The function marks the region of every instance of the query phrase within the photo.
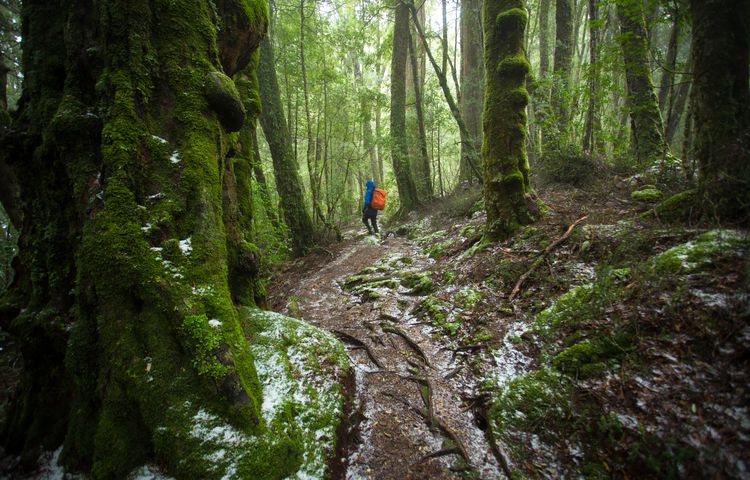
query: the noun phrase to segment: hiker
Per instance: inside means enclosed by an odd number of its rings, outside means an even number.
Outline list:
[[[371,206],[373,195],[375,188],[375,182],[372,180],[368,180],[366,184],[366,190],[364,198],[363,213],[363,217],[362,219],[370,235],[378,233],[377,218],[377,210]]]

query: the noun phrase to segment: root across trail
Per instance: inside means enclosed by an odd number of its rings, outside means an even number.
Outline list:
[[[451,340],[417,318],[416,311],[430,289],[413,285],[436,263],[413,241],[398,235],[376,240],[352,229],[345,233],[345,239],[332,255],[323,255],[304,266],[295,266],[281,275],[271,291],[272,306],[283,313],[301,318],[338,336],[346,346],[355,371],[356,389],[355,407],[361,420],[350,446],[346,478],[404,479],[409,478],[452,479],[472,474],[484,479],[503,478],[505,466],[496,456],[472,409],[471,395],[477,387],[463,356],[457,356]],[[351,289],[345,288],[358,282],[364,285]],[[399,268],[386,268],[396,263]]]

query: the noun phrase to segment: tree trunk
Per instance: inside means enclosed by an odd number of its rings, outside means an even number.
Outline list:
[[[477,145],[471,141],[471,137],[455,100],[448,84],[447,77],[447,73],[440,68],[435,59],[429,47],[424,30],[418,18],[413,4],[409,3],[408,7],[411,11],[413,20],[423,44],[428,57],[438,78],[443,93],[452,115],[458,126],[461,144],[467,147],[466,161],[470,166],[475,175],[479,178],[480,172],[473,160],[477,155],[469,150]]]
[[[481,0],[462,0],[460,21],[461,25],[461,90],[460,111],[466,125],[472,145],[468,147],[461,143],[461,159],[459,173],[459,180],[472,183],[475,178],[470,165],[467,160],[469,155],[478,155],[481,147],[482,129],[481,115],[484,99],[484,72],[481,6]],[[480,158],[472,158],[475,165],[479,163]]]
[[[409,163],[406,129],[405,107],[406,99],[406,67],[408,51],[409,29],[409,10],[406,4],[401,0],[396,0],[394,24],[394,32],[391,69],[391,121],[392,161],[397,183],[402,210],[407,211],[411,210],[418,205],[417,192]]]
[[[746,226],[750,221],[750,90],[748,86],[750,57],[750,0],[690,0],[693,22],[692,64],[693,68],[692,105],[695,128],[694,135],[694,148],[698,169],[699,186],[705,198],[704,204],[715,218],[723,220],[741,220]]]
[[[678,87],[676,92],[671,96],[675,97],[669,101],[669,106],[667,114],[667,119],[665,131],[665,140],[670,147],[673,142],[686,108],[687,100],[689,96],[691,82],[683,81]]]
[[[256,131],[252,138],[254,157],[254,161],[252,165],[254,177],[259,188],[263,208],[275,231],[280,233],[281,229],[281,224],[278,212],[274,205],[268,183],[263,169]]]
[[[642,8],[624,0],[618,0],[617,11],[621,29],[620,41],[624,59],[628,94],[628,105],[630,113],[632,132],[637,162],[640,167],[644,168],[654,165],[666,155],[667,147],[663,137],[663,125],[650,71],[649,53],[645,23]]]
[[[220,451],[195,430],[217,428],[242,438],[254,438],[268,429],[261,414],[261,390],[249,346],[232,300],[251,304],[262,292],[256,288],[258,257],[246,227],[251,221],[249,185],[249,143],[240,146],[231,131],[245,138],[254,130],[259,101],[252,57],[267,23],[264,1],[217,1],[215,10],[206,2],[132,1],[73,2],[23,1],[25,90],[16,126],[25,133],[21,142],[11,139],[23,215],[20,222],[20,276],[0,309],[1,324],[22,340],[25,371],[20,392],[3,427],[2,442],[7,451],[22,453],[25,459],[35,459],[40,449],[64,444],[60,461],[71,468],[90,469],[93,478],[124,478],[133,468],[151,460],[165,467],[170,476],[189,478],[219,478],[230,470],[210,459]],[[280,478],[294,473],[294,439],[278,436],[273,444],[258,441],[249,448],[234,451],[237,477],[252,477],[255,471]],[[239,92],[229,77],[241,72],[247,77]]]
[[[554,53],[554,84],[551,94],[551,102],[553,110],[556,116],[557,134],[565,136],[570,127],[569,98],[569,88],[573,54],[573,0],[556,0],[556,41]]]
[[[364,83],[359,57],[355,55],[354,64],[354,73],[355,79],[357,79],[361,86],[360,97],[360,107],[362,126],[363,143],[369,154],[371,175],[377,186],[381,184],[381,178],[378,165],[376,146],[373,136],[371,121],[372,113],[370,92]]]
[[[482,156],[484,163],[484,195],[487,212],[486,238],[492,241],[506,238],[522,225],[533,222],[539,211],[535,201],[530,194],[529,168],[526,156],[526,119],[525,108],[528,103],[528,96],[525,86],[526,78],[530,68],[523,51],[524,33],[528,19],[523,0],[484,1],[484,15],[486,94],[484,114],[484,141],[482,147]]]
[[[598,56],[599,52],[599,28],[598,23],[597,0],[588,0],[589,22],[589,78],[588,82],[589,90],[589,100],[584,129],[584,134],[583,147],[584,151],[595,152],[600,145],[598,135],[601,130],[601,122],[598,110],[599,96],[600,74],[601,70],[599,64]]]
[[[551,9],[551,0],[540,0],[539,9],[539,20],[540,24],[539,29],[539,48],[540,58],[539,77],[543,78],[549,73],[549,61],[550,57],[549,46],[549,13]]]
[[[312,220],[307,209],[297,165],[296,158],[284,115],[275,68],[274,54],[269,38],[261,42],[258,74],[262,106],[260,122],[269,145],[273,163],[275,181],[284,220],[290,230],[292,241],[292,251],[297,256],[303,256],[313,244],[314,230]]]
[[[669,100],[672,98],[674,89],[676,63],[678,52],[678,42],[680,27],[680,19],[675,13],[671,29],[666,60],[666,65],[662,74],[659,90],[658,98],[660,110],[664,116],[667,112],[669,104]]]
[[[421,187],[417,189],[421,193],[423,200],[429,200],[434,196],[429,159],[427,148],[423,109],[422,87],[419,78],[415,75],[412,77],[414,94],[417,130],[418,160],[417,162],[421,168],[417,169],[419,174],[418,183]],[[410,59],[412,69],[415,73],[419,71],[417,59],[417,54],[411,33],[410,32],[408,40]]]

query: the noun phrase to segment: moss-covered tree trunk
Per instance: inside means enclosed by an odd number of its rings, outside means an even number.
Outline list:
[[[417,191],[409,163],[407,139],[406,134],[406,70],[409,40],[409,10],[406,4],[401,0],[396,0],[394,20],[394,32],[391,67],[391,123],[392,161],[398,189],[402,210],[407,211],[413,209],[418,203]]]
[[[94,478],[121,478],[148,460],[155,460],[173,476],[183,478],[219,478],[226,473],[206,452],[206,442],[213,442],[208,424],[237,434],[258,435],[267,428],[261,415],[261,391],[253,359],[233,302],[252,304],[263,297],[255,282],[259,256],[250,239],[250,137],[259,108],[254,53],[267,25],[267,7],[264,0],[183,1],[161,0],[58,1],[24,0],[24,94],[15,124],[16,135],[4,138],[3,161],[12,165],[17,181],[21,249],[16,281],[0,307],[0,321],[23,345],[24,374],[21,388],[2,429],[2,445],[32,462],[40,450],[63,446],[61,459],[68,467],[89,470]],[[236,458],[236,476],[283,477],[288,442],[272,446],[259,443]],[[230,77],[243,75],[239,91]]]
[[[550,57],[549,46],[549,34],[550,30],[549,25],[549,13],[551,9],[551,0],[540,0],[539,7],[539,52],[540,56],[539,77],[542,78],[548,74],[549,70],[549,61]]]
[[[619,37],[624,59],[628,94],[627,99],[630,113],[632,136],[634,140],[634,148],[638,165],[642,167],[648,167],[663,159],[667,152],[667,148],[663,135],[663,124],[651,74],[648,40],[643,10],[642,1],[618,0],[616,8],[621,30]]]
[[[485,235],[488,240],[496,240],[506,238],[522,225],[532,223],[538,213],[538,208],[530,191],[528,162],[526,156],[526,106],[529,100],[525,85],[529,67],[524,51],[524,34],[528,19],[523,0],[484,1],[483,17],[485,50],[486,92],[483,118],[484,136],[482,155],[484,166],[484,195],[487,212]]]
[[[310,214],[307,209],[294,151],[284,114],[275,67],[274,52],[269,40],[265,39],[261,42],[258,72],[262,108],[260,122],[271,152],[274,170],[274,176],[283,217],[290,230],[292,238],[292,249],[295,255],[300,256],[305,254],[313,244],[314,230]]]
[[[694,152],[699,170],[699,184],[706,200],[705,204],[717,219],[740,219],[746,224],[750,223],[750,94],[748,83],[750,56],[750,0],[719,1],[715,0],[692,0],[690,4],[693,20],[692,62],[693,66],[692,113],[694,124]]]
[[[472,183],[476,178],[469,162],[468,155],[477,155],[481,150],[482,126],[481,117],[484,100],[484,69],[481,14],[481,0],[462,0],[461,5],[460,27],[461,41],[461,95],[459,103],[460,110],[470,136],[470,141],[474,144],[469,146],[461,143],[461,159],[458,179]],[[480,158],[472,158],[474,165],[480,164]]]

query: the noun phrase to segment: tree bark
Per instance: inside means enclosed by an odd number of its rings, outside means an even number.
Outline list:
[[[261,41],[258,74],[262,107],[260,122],[270,149],[273,163],[275,181],[280,200],[280,205],[285,222],[290,229],[293,253],[297,256],[303,256],[313,244],[314,230],[311,217],[307,209],[294,151],[284,114],[276,75],[274,53],[269,38]]]
[[[552,108],[556,116],[557,133],[563,136],[569,131],[570,117],[568,99],[570,93],[569,88],[573,54],[573,0],[556,0],[556,41],[554,53],[554,76],[555,80],[551,95]]]
[[[422,197],[423,200],[430,200],[434,195],[429,158],[427,148],[425,127],[423,109],[423,99],[421,82],[415,74],[412,78],[414,94],[417,130],[418,160],[417,162],[421,168],[417,169],[419,174],[418,183],[421,187]],[[418,72],[418,67],[417,54],[413,39],[410,32],[408,40],[410,60],[413,72]]]
[[[550,57],[549,46],[549,13],[551,9],[551,0],[540,0],[539,9],[539,20],[540,24],[539,29],[539,46],[540,60],[539,77],[543,78],[549,73],[549,61]]]
[[[467,151],[466,160],[477,177],[481,176],[480,172],[476,165],[472,160],[479,156],[474,154],[469,149],[477,144],[471,141],[471,136],[466,125],[448,84],[446,72],[442,70],[436,61],[428,45],[425,33],[416,13],[413,3],[409,3],[408,7],[411,11],[414,22],[428,57],[438,78],[441,88],[452,115],[458,126],[461,143],[467,147]]]
[[[628,94],[627,100],[630,113],[632,136],[638,165],[643,168],[654,165],[667,154],[667,147],[663,137],[663,125],[650,71],[649,52],[645,23],[641,7],[625,0],[618,0],[617,11],[621,29],[620,41],[624,59]]]
[[[750,0],[719,1],[715,0],[691,0],[690,4],[693,21],[692,63],[693,69],[692,103],[695,128],[694,135],[694,150],[698,168],[699,187],[704,196],[704,206],[714,218],[722,220],[738,220],[747,225],[750,221],[750,91],[748,84],[750,57]]]
[[[506,238],[522,225],[533,222],[539,211],[535,201],[530,194],[529,168],[526,156],[526,119],[525,108],[529,100],[525,85],[530,68],[523,49],[524,33],[528,19],[523,0],[501,0],[484,3],[484,15],[486,90],[484,113],[484,141],[482,147],[482,156],[484,163],[484,195],[487,212],[486,238],[492,241]]]
[[[406,67],[408,51],[409,27],[409,10],[406,4],[401,0],[396,0],[394,23],[394,34],[391,67],[391,121],[392,161],[397,183],[402,211],[409,211],[415,208],[418,203],[417,192],[410,166],[406,134],[406,120],[405,116],[406,100]]]
[[[584,134],[583,147],[584,151],[593,152],[599,149],[600,145],[598,135],[601,130],[601,121],[598,113],[600,76],[601,69],[600,69],[598,56],[599,52],[599,36],[597,0],[588,0],[589,24],[589,78],[588,82],[589,88],[589,100],[584,129]]]
[[[461,144],[461,158],[459,172],[459,180],[472,183],[476,178],[468,161],[469,155],[476,155],[480,153],[482,133],[481,115],[484,99],[484,70],[481,7],[481,0],[462,0],[461,5],[461,71],[460,69],[462,95],[459,103],[461,115],[465,122],[468,133],[473,144],[469,146]],[[476,157],[472,159],[475,165],[479,163],[480,158]]]
[[[258,255],[250,237],[249,144],[239,145],[232,130],[244,139],[254,128],[259,104],[253,56],[267,23],[264,1],[218,1],[214,10],[206,2],[132,1],[74,2],[23,1],[25,90],[15,126],[24,133],[21,143],[9,137],[23,210],[20,239],[21,275],[0,308],[0,322],[21,340],[25,369],[20,392],[9,412],[0,438],[7,451],[21,453],[24,459],[35,459],[40,449],[64,444],[60,461],[71,468],[90,470],[93,478],[123,478],[135,467],[156,460],[172,477],[211,478],[225,474],[208,458],[215,453],[195,433],[197,420],[210,416],[218,427],[249,436],[264,432],[261,391],[250,350],[232,300],[250,304],[263,295],[257,284]],[[237,477],[261,470],[282,477],[292,474],[287,453],[295,449],[290,438],[277,445],[261,444],[237,453]],[[229,76],[241,73],[247,77],[240,94]]]

